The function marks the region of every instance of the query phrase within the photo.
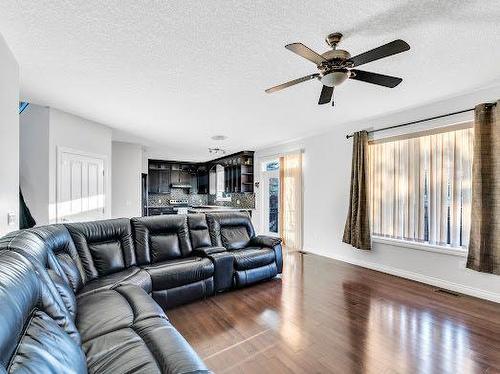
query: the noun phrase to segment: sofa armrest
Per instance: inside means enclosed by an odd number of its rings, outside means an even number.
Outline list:
[[[252,246],[257,246],[264,247],[273,248],[281,244],[282,240],[281,238],[273,237],[269,236],[259,235],[260,236],[256,236],[251,239],[250,244]]]
[[[223,247],[202,247],[200,248],[194,249],[192,253],[199,256],[205,257],[218,253],[226,252],[226,249]]]
[[[216,292],[221,292],[232,287],[232,283],[234,268],[234,256],[223,247],[213,246],[215,247],[204,247],[193,250],[193,255],[207,258],[211,260],[214,265],[214,287]]]
[[[250,241],[250,246],[254,246],[270,248],[274,251],[275,255],[275,259],[278,273],[282,273],[283,265],[282,242],[282,238],[261,235],[253,237]]]

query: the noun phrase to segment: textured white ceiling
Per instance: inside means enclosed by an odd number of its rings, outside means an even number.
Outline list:
[[[480,88],[500,79],[500,8],[497,1],[473,0],[376,1],[372,0],[330,1],[242,0],[208,1],[144,1],[131,0],[81,1],[64,0],[36,1],[0,1],[0,30],[20,63],[23,100],[55,107],[103,123],[120,130],[120,134],[132,134],[193,159],[206,158],[211,135],[224,134],[230,138],[222,145],[231,150],[254,149],[345,124],[420,105]],[[320,52],[326,51],[325,35],[335,31],[343,32],[345,37],[340,47],[354,55],[398,38],[406,40],[413,48],[408,52],[366,65],[362,69],[403,77],[403,83],[393,90],[356,81],[348,81],[336,90],[336,108],[316,105],[322,85],[316,80],[270,95],[264,93],[265,88],[315,71],[315,66],[285,49],[284,44],[300,41]]]

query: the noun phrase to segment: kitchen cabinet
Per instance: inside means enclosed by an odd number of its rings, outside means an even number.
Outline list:
[[[170,166],[166,164],[155,164],[149,164],[148,175],[148,193],[170,193],[171,173]]]
[[[254,181],[253,176],[254,176],[253,172],[254,152],[250,151],[245,151],[237,153],[209,162],[210,170],[213,170],[218,164],[224,168],[224,192],[229,193],[253,193],[254,191],[253,185]]]
[[[196,179],[197,189],[197,193],[200,194],[208,194],[209,183],[208,166],[206,165],[199,165],[197,168]]]
[[[188,164],[172,164],[171,167],[172,171],[171,178],[171,183],[172,187],[179,186],[191,186],[191,176],[193,172],[193,167]]]
[[[220,184],[220,189],[227,193],[254,193],[254,188],[253,169],[254,155],[254,151],[241,151],[209,162],[197,163],[179,161],[149,160],[148,185],[148,193],[170,193],[172,188],[182,188],[188,191],[200,194],[207,194],[213,190],[217,190],[217,180]],[[210,177],[211,174],[217,174],[215,178]],[[220,169],[220,173],[214,171]]]

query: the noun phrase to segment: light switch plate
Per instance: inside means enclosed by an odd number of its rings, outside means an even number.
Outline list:
[[[16,224],[16,214],[13,212],[9,212],[7,216],[7,223],[10,227],[11,226]]]

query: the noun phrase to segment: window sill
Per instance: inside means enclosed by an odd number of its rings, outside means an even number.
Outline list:
[[[404,240],[375,236],[372,237],[372,242],[377,243],[406,248],[424,251],[441,254],[454,256],[461,257],[467,257],[467,250],[462,248],[454,248],[446,246],[434,245],[422,243],[412,242]]]

